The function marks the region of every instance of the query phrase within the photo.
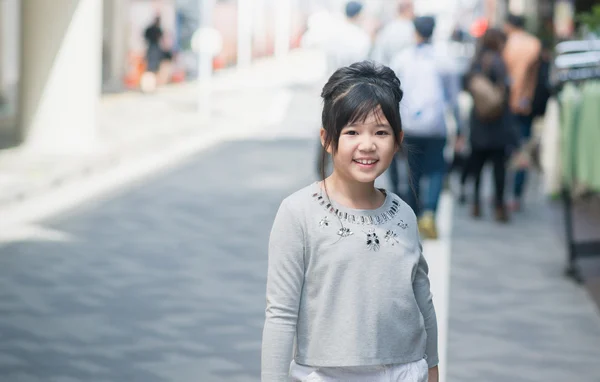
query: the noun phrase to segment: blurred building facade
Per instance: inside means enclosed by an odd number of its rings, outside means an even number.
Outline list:
[[[167,48],[173,52],[174,60],[168,81],[182,81],[196,77],[198,56],[191,50],[192,35],[199,25],[201,4],[210,2],[212,26],[223,36],[223,49],[213,61],[216,70],[263,57],[282,53],[299,45],[309,14],[324,8],[334,12],[342,12],[346,0],[4,0],[0,0],[0,148],[24,142],[38,150],[63,151],[66,147],[87,150],[95,140],[96,104],[102,92],[111,92],[137,88],[144,66],[145,43],[142,36],[144,28],[159,14],[162,18]],[[552,35],[556,26],[557,10],[572,9],[572,13],[592,6],[593,0],[448,0],[444,1],[414,0],[417,14],[434,13],[439,17],[438,32],[448,34],[455,26],[456,20],[469,24],[478,18],[484,18],[494,25],[500,25],[507,11],[525,14],[534,31],[544,26]],[[385,0],[364,0],[369,29],[375,33],[379,26],[394,16],[396,2]],[[568,33],[569,20],[560,21]]]
[[[166,48],[174,54],[172,69],[169,75],[169,81],[181,81],[196,77],[197,57],[191,48],[192,33],[199,27],[200,7],[206,2],[210,3],[213,27],[220,31],[224,41],[223,49],[214,61],[215,69],[236,65],[240,60],[239,51],[248,52],[247,61],[285,51],[298,45],[305,26],[311,2],[299,0],[17,0],[0,0],[0,149],[23,143],[29,148],[38,151],[62,153],[93,148],[96,137],[97,103],[102,92],[114,92],[137,87],[139,79],[144,70],[145,45],[143,31],[157,15],[161,16]],[[243,45],[238,42],[240,36],[248,36]]]

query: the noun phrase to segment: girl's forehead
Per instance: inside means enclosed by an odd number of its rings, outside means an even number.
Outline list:
[[[389,125],[389,124],[379,105],[376,108],[368,112],[364,117],[365,118],[360,118],[350,124],[354,126],[365,125]]]

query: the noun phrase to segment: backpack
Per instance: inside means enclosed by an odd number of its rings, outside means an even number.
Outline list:
[[[482,73],[474,73],[469,80],[468,85],[469,92],[472,96],[475,113],[480,120],[488,122],[498,119],[503,114],[504,95],[502,90],[490,80],[487,76]]]
[[[486,122],[490,122],[496,120],[502,116],[504,109],[504,88],[492,82],[489,77],[485,74],[483,70],[473,70],[469,77],[467,84],[467,91],[471,94],[473,101],[473,105],[475,113],[480,120]],[[489,60],[487,64],[482,63],[482,67],[489,68]]]
[[[404,96],[400,106],[400,112],[404,129],[408,134],[423,135],[445,135],[446,131],[445,120],[445,105],[444,88],[432,47],[428,45],[404,50],[402,58],[398,64],[398,71]]]

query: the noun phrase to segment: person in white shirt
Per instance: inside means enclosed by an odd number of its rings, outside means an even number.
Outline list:
[[[449,68],[432,42],[432,37],[435,26],[435,19],[429,15],[414,18],[417,45],[403,51],[393,58],[391,66],[400,80],[405,96],[400,107],[405,138],[408,147],[407,160],[409,171],[408,177],[414,188],[406,193],[405,200],[412,207],[419,219],[419,227],[422,237],[435,240],[438,236],[435,220],[435,215],[443,185],[447,165],[444,156],[444,149],[446,145],[447,130],[445,114],[447,109],[451,108],[456,98],[456,91],[451,89],[448,73]],[[420,196],[420,178],[428,178],[427,190]]]
[[[360,25],[362,16],[363,5],[357,1],[349,1],[345,7],[345,12],[346,18],[337,25],[331,33],[325,44],[325,50],[327,58],[328,68],[328,74],[332,73],[339,68],[351,65],[353,63],[362,61],[368,58],[371,48],[371,39],[369,35]]]
[[[373,47],[371,58],[375,61],[388,66],[390,65],[393,57],[406,48],[412,46],[416,43],[415,38],[415,29],[412,21],[414,17],[414,8],[412,0],[400,0],[397,7],[398,13],[396,18],[384,26],[378,34]]]
[[[371,59],[383,65],[390,66],[394,57],[406,49],[416,45],[415,30],[413,22],[414,16],[414,6],[412,0],[399,0],[397,8],[397,17],[385,25],[377,35],[371,54]],[[400,185],[401,178],[399,173],[402,169],[399,165],[400,158],[396,158],[390,165],[388,172],[392,193],[401,194]]]
[[[357,1],[349,1],[345,6],[345,19],[332,26],[324,42],[324,46],[327,62],[327,76],[329,76],[338,69],[342,67],[346,67],[356,62],[360,62],[368,59],[371,49],[371,38],[367,32],[361,27],[363,5]],[[318,159],[317,174],[321,177],[327,170],[323,168],[321,163]],[[317,152],[320,152],[320,141]]]

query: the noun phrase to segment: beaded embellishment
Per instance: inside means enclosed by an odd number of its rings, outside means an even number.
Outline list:
[[[322,218],[319,223],[319,227],[323,228],[324,227],[329,226],[330,223],[328,217],[326,216]]]
[[[393,220],[398,213],[399,209],[399,202],[393,199],[391,207],[387,211],[374,215],[356,215],[341,211],[336,208],[319,193],[313,193],[313,198],[330,213],[338,217],[340,220],[351,223],[365,225],[380,225]],[[399,226],[404,229],[408,226],[407,225]],[[405,224],[402,220],[401,224]]]
[[[403,229],[406,229],[408,226],[409,225],[402,220],[400,220],[400,222],[396,225]]]
[[[351,235],[353,235],[353,233],[349,228],[343,227],[339,229],[337,234],[341,237],[347,237]]]
[[[380,249],[380,243],[379,238],[372,228],[367,234],[367,240],[366,242],[367,246],[370,250],[377,251]]]
[[[390,230],[388,230],[385,235],[384,240],[387,242],[391,242],[391,245],[394,246],[394,245],[399,243],[398,236],[394,231]]]

